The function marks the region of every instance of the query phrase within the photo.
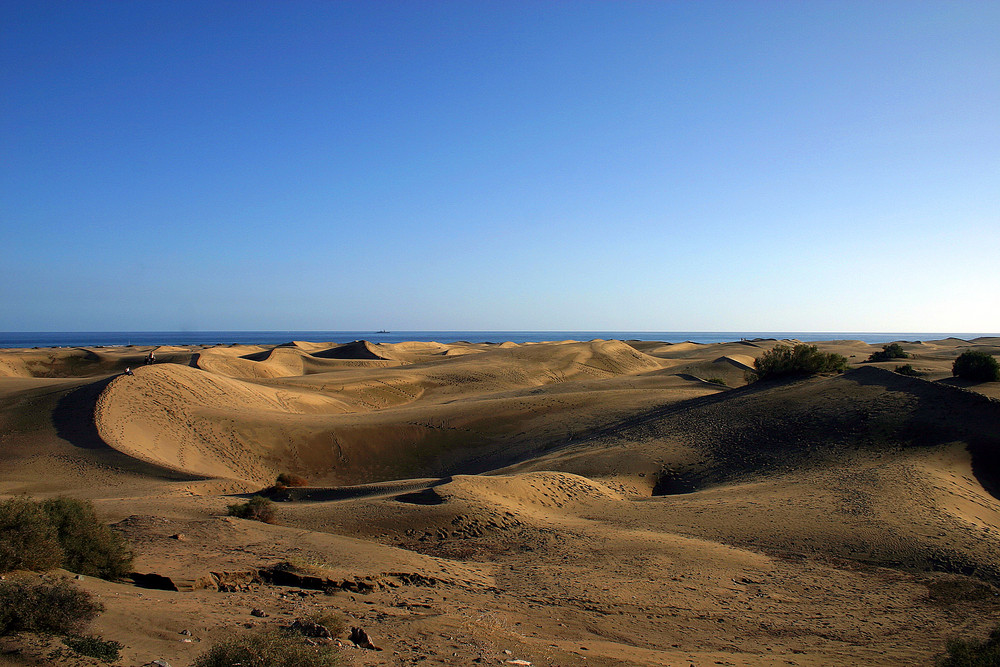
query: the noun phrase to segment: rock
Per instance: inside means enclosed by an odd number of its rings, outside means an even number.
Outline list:
[[[350,636],[349,638],[352,643],[361,648],[378,651],[382,650],[373,643],[367,634],[362,628],[356,627],[352,627]]]
[[[329,629],[322,625],[306,619],[297,618],[289,627],[290,629],[298,632],[307,637],[314,637],[332,639],[332,634]]]
[[[171,667],[167,661],[157,659],[159,660],[154,660],[150,663],[147,663],[152,667]]]
[[[192,633],[189,630],[185,629],[181,631],[180,632],[179,634],[187,636],[191,636]]]
[[[250,615],[261,618],[267,617],[268,615],[266,612],[259,608],[255,608],[251,610]]]

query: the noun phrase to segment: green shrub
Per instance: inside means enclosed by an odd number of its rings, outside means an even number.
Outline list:
[[[940,667],[994,667],[1000,664],[1000,627],[993,631],[985,642],[970,640],[953,639],[948,641],[946,646],[949,655],[937,662]]]
[[[752,380],[763,380],[786,376],[803,375],[808,375],[820,373],[843,372],[846,368],[847,359],[840,354],[820,352],[815,345],[797,344],[793,347],[779,344],[755,360],[755,372],[747,379]]]
[[[276,482],[276,486],[293,487],[306,487],[309,483],[307,479],[301,476],[290,473],[282,473],[278,475]]]
[[[125,645],[115,641],[106,641],[98,636],[70,636],[63,639],[64,643],[77,653],[83,655],[100,659],[106,662],[115,662],[120,656],[120,651]]]
[[[58,539],[65,553],[63,567],[73,572],[109,579],[123,578],[132,570],[132,556],[125,538],[100,521],[89,502],[63,497],[42,501],[41,506],[56,530]]]
[[[722,386],[727,386],[726,380],[722,378],[716,378],[707,378],[706,382]]]
[[[39,504],[25,497],[17,497],[0,502],[0,573],[19,569],[30,570],[46,570],[59,567],[63,561],[64,554],[57,538],[56,530]]]
[[[992,355],[981,351],[971,350],[962,353],[954,362],[952,371],[954,376],[974,382],[1000,381],[1000,365]]]
[[[896,343],[891,343],[884,346],[882,350],[871,354],[868,359],[869,362],[878,362],[887,361],[895,359],[903,359],[910,358],[910,355],[904,350],[900,344]]]
[[[245,667],[272,667],[278,665],[285,667],[332,667],[338,664],[334,650],[327,646],[308,646],[299,637],[278,631],[273,630],[257,633],[246,633],[217,644],[196,659],[193,667],[231,667],[236,664]]]
[[[35,632],[78,633],[103,610],[103,606],[94,600],[88,592],[78,588],[65,578],[54,582],[18,580],[0,580],[0,635],[22,631]]]
[[[895,367],[894,372],[904,375],[912,377],[921,377],[925,375],[925,373],[918,371],[910,364],[903,364]]]
[[[254,495],[248,502],[231,504],[227,506],[228,515],[240,518],[255,520],[267,523],[274,523],[276,515],[272,501],[259,495]]]

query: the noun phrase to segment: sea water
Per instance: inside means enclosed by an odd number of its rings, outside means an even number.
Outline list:
[[[805,332],[785,331],[763,332],[732,331],[728,332],[675,331],[373,331],[117,331],[113,332],[0,332],[0,348],[67,347],[186,345],[244,344],[276,345],[296,340],[303,341],[342,343],[365,339],[374,343],[393,343],[412,341],[450,343],[463,341],[475,343],[530,342],[606,339],[648,341],[713,343],[759,339],[791,339],[813,342],[835,340],[859,340],[873,345],[897,341],[927,341],[952,337],[969,340],[982,336],[994,336],[998,334],[909,332]]]

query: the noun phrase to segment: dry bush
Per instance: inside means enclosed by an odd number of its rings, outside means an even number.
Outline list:
[[[276,482],[276,486],[291,487],[305,487],[309,485],[309,481],[304,477],[290,473],[282,473],[278,475]]]
[[[951,639],[947,643],[948,656],[938,661],[939,667],[994,667],[1000,664],[1000,628],[993,630],[988,639],[983,642],[973,640]]]
[[[0,580],[0,635],[23,631],[34,632],[79,633],[104,609],[99,602],[94,601],[90,593],[78,588],[65,578],[53,581]]]
[[[108,579],[122,578],[131,572],[133,558],[125,538],[100,521],[90,503],[70,498],[61,497],[42,501],[41,506],[56,530],[58,539],[65,553],[63,567],[73,572]]]
[[[338,663],[333,649],[328,646],[307,646],[300,637],[274,630],[255,633],[245,633],[215,645],[208,651],[197,658],[193,667],[232,667],[237,664],[243,667],[273,667],[279,665],[283,667],[335,667]]]
[[[56,530],[39,504],[25,497],[17,497],[0,502],[0,572],[22,569],[27,570],[46,570],[58,567],[63,563],[64,553],[57,537]]]
[[[331,610],[317,610],[306,616],[307,620],[315,624],[325,627],[333,637],[343,636],[346,628],[346,623],[344,617],[338,613]]]
[[[105,640],[98,636],[70,636],[63,639],[64,643],[74,651],[79,654],[100,659],[106,662],[115,662],[120,656],[120,650],[125,646],[117,641]]]
[[[276,513],[272,501],[259,495],[255,495],[248,501],[244,503],[235,503],[227,506],[227,512],[229,516],[259,521],[266,523],[274,523],[276,518]]]

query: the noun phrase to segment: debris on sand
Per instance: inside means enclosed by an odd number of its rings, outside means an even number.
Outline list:
[[[361,648],[378,651],[382,650],[373,643],[367,633],[361,627],[352,627],[349,640],[357,646]]]

